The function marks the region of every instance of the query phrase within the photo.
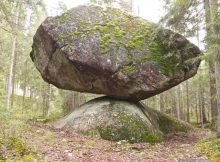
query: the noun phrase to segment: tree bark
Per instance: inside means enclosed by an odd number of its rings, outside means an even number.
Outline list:
[[[64,115],[66,115],[70,113],[76,109],[81,105],[86,102],[85,96],[82,94],[78,92],[72,92],[64,99],[63,106],[62,104]]]
[[[10,58],[9,73],[7,85],[7,89],[6,104],[6,108],[9,109],[10,109],[11,105],[11,96],[13,85],[14,70],[15,66],[15,54],[16,50],[17,36],[16,37],[17,32],[16,29],[18,24],[19,18],[19,14],[20,6],[19,2],[16,7],[15,19],[14,21],[15,27],[13,31],[12,45]]]
[[[199,123],[199,117],[198,113],[199,107],[199,98],[196,92],[196,105],[195,109],[196,107],[195,111],[196,119],[196,123]]]
[[[44,118],[48,116],[49,115],[50,101],[50,84],[44,82],[42,85],[42,93],[41,91],[42,95],[42,106],[43,112],[42,114]]]
[[[210,11],[212,26],[213,33],[212,35],[212,39],[214,39],[214,45],[213,50],[214,54],[213,55],[215,59],[215,65],[214,65],[215,70],[216,88],[216,101],[217,103],[216,110],[214,110],[215,113],[213,125],[213,130],[218,130],[218,126],[220,129],[220,121],[219,123],[220,115],[220,32],[218,20],[217,20],[219,16],[219,5],[218,0],[210,0]]]
[[[16,74],[16,59],[17,55],[15,51],[14,57],[13,70],[12,84],[11,99],[11,103],[10,107],[13,108],[14,100],[14,96],[16,84],[15,76]]]
[[[186,81],[186,103],[187,113],[186,111],[187,117],[186,115],[187,119],[187,122],[190,122],[190,107],[189,94],[189,90],[188,81]]]
[[[7,99],[6,108],[9,109],[10,109],[11,105],[11,100],[12,86],[13,86],[12,83],[14,73],[13,72],[14,70],[13,69],[15,60],[15,56],[16,42],[17,41],[16,36],[13,38],[12,47],[12,48],[10,60],[10,69],[8,78],[7,91]]]
[[[159,104],[160,110],[161,112],[165,112],[164,107],[164,94],[162,92],[159,96]]]
[[[214,50],[210,50],[212,44],[208,42],[207,41],[208,49],[208,57],[209,69],[210,87],[210,93],[211,111],[211,116],[212,130],[216,130],[216,123],[218,115],[218,111],[217,94],[216,80],[215,61],[215,56],[216,54],[212,51]],[[216,5],[213,5],[218,1],[216,0],[204,0],[205,15],[206,29],[207,36],[215,37],[213,32],[213,28],[209,27],[214,25],[210,25],[213,23],[215,12],[216,14]]]
[[[132,13],[133,9],[133,2],[132,4],[133,0],[120,0],[119,2],[120,8],[127,12]]]
[[[176,99],[177,103],[176,107],[177,117],[179,119],[181,119],[181,112],[180,114],[181,109],[181,105],[180,101],[181,103],[180,92],[181,94],[180,89],[180,85],[178,85],[176,89],[176,93],[177,101]]]
[[[205,104],[204,93],[204,89],[201,84],[200,82],[198,89],[199,103],[199,107],[200,119],[201,124],[202,122],[202,127],[204,123],[207,123],[207,120],[205,112]]]

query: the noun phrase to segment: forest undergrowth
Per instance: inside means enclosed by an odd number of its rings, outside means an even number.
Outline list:
[[[175,133],[167,135],[164,142],[152,144],[146,143],[129,144],[128,142],[124,141],[112,142],[96,138],[87,137],[73,132],[68,132],[52,128],[51,119],[49,118],[45,120],[28,113],[24,114],[14,113],[13,112],[1,113],[0,126],[0,161],[24,161],[26,162],[45,161],[57,162],[64,161],[106,161],[163,161],[194,160],[213,160],[217,162],[219,161],[220,144],[220,140],[216,138],[208,129],[197,129],[194,131],[186,133]]]

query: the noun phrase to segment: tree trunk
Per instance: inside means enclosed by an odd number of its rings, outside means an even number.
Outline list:
[[[12,86],[13,86],[12,83],[14,73],[13,72],[14,70],[13,69],[15,60],[15,56],[16,42],[16,35],[13,39],[12,46],[12,48],[10,60],[10,66],[8,80],[7,89],[7,93],[6,108],[9,109],[10,109],[11,104],[11,100]]]
[[[119,3],[121,9],[127,12],[132,13],[133,9],[133,6],[132,1],[134,0],[120,0]]]
[[[162,92],[159,96],[159,104],[160,110],[161,112],[165,112],[164,109],[164,94]]]
[[[15,80],[16,70],[16,56],[17,58],[16,54],[17,55],[15,51],[14,57],[13,70],[12,84],[11,99],[11,103],[10,107],[13,108],[14,100],[14,96],[16,84]]]
[[[15,54],[16,50],[17,36],[16,37],[17,32],[16,29],[18,24],[19,18],[19,11],[20,9],[19,2],[16,7],[16,11],[14,23],[15,27],[15,29],[13,29],[13,33],[12,44],[10,58],[9,73],[7,87],[6,105],[6,108],[9,109],[10,109],[11,105],[11,96],[13,85],[14,70],[15,66],[14,67],[15,63]]]
[[[137,15],[140,16],[140,0],[137,0],[137,13],[138,11]]]
[[[50,84],[44,82],[42,85],[42,93],[41,91],[42,95],[42,104],[43,114],[42,114],[44,118],[48,116],[49,115],[50,101]]]
[[[187,113],[186,119],[187,117],[187,122],[190,122],[190,107],[189,96],[189,92],[188,81],[186,81],[186,106],[187,110],[186,115]]]
[[[202,126],[203,128],[203,124],[208,122],[207,121],[207,120],[205,112],[205,106],[204,93],[204,89],[201,84],[200,82],[198,90],[199,101],[199,105],[200,119],[201,124],[202,122]]]
[[[211,111],[211,116],[212,130],[216,130],[216,123],[218,115],[218,111],[217,94],[216,80],[215,63],[215,56],[216,54],[212,51],[214,50],[210,50],[212,43],[211,45],[208,41],[207,46],[208,44],[208,52],[209,60],[208,58],[209,68],[210,86],[210,93]],[[204,0],[205,15],[206,29],[207,36],[210,36],[215,38],[213,31],[213,26],[212,28],[209,26],[215,22],[212,22],[214,19],[218,5],[216,5],[217,0]]]
[[[176,96],[176,90],[174,87],[171,91],[172,103],[172,112],[173,116],[174,116],[178,117],[177,116],[176,113],[177,115],[176,109],[177,105]]]
[[[63,106],[62,104],[64,115],[66,115],[73,111],[81,105],[86,102],[85,96],[82,94],[78,92],[72,92],[64,99]]]
[[[158,95],[156,95],[156,109],[159,110],[160,110],[160,96]]]
[[[196,106],[195,106],[196,123],[199,123],[199,115],[198,115],[198,110],[199,110],[199,98],[198,95],[196,95]],[[197,94],[197,93],[196,93]]]
[[[179,119],[181,119],[181,115],[180,110],[181,112],[180,108],[181,110],[181,105],[180,101],[181,103],[180,99],[181,101],[180,94],[180,86],[179,84],[176,88],[176,93],[177,101],[176,99],[177,103],[176,107],[177,117]]]
[[[219,127],[220,129],[220,121],[219,123],[220,115],[220,32],[218,19],[219,17],[219,5],[218,0],[210,0],[210,11],[212,26],[213,33],[212,38],[214,39],[215,43],[213,49],[214,53],[213,55],[215,59],[215,65],[214,65],[215,70],[216,88],[216,101],[217,103],[216,110],[213,111],[217,114],[215,114],[213,124],[213,130],[218,130]]]
[[[22,115],[25,107],[25,98],[26,94],[27,82],[27,76],[26,76],[28,73],[27,65],[28,67],[27,63],[28,63],[26,59],[25,64],[25,70],[24,81],[23,90],[22,103]]]

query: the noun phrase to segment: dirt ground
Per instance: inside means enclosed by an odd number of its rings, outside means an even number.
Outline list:
[[[185,160],[203,160],[207,159],[195,146],[196,142],[201,139],[208,135],[208,131],[197,131],[185,133],[179,133],[169,134],[164,142],[160,143],[152,144],[147,143],[131,144],[122,141],[120,142],[112,142],[100,139],[88,137],[72,132],[66,132],[54,129],[53,130],[50,126],[46,126],[42,124],[38,125],[30,125],[27,129],[23,134],[22,137],[30,148],[31,148],[38,158],[37,162],[38,161],[61,162],[65,161],[82,162],[112,162],[110,161],[119,162],[146,162],[150,161],[163,162],[168,161],[166,162]]]

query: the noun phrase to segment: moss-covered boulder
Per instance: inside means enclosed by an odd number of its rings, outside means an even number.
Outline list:
[[[116,98],[137,101],[147,98],[164,91],[195,75],[200,62],[199,55],[201,52],[195,45],[191,43],[184,37],[179,34],[160,27],[158,25],[128,14],[117,9],[109,8],[104,9],[97,6],[80,6],[70,10],[59,16],[47,18],[40,26],[35,34],[32,48],[31,57],[37,68],[40,72],[44,80],[60,88],[64,89],[101,94],[105,94]]]
[[[188,123],[184,121],[176,119],[177,118],[172,117],[157,110],[153,109],[151,109],[156,115],[157,116],[156,121],[158,123],[160,131],[162,131],[165,135],[170,133],[181,132],[185,132],[190,131],[194,129],[194,127]]]
[[[149,108],[140,102],[130,102],[122,100],[117,100],[112,98],[106,97],[101,97],[90,101],[75,110],[69,115],[55,123],[55,127],[58,128],[70,131],[75,131],[86,135],[99,137],[104,139],[113,141],[126,140],[131,143],[142,142],[159,142],[163,140],[165,134],[168,133],[182,131],[186,131],[188,128],[180,122],[172,118],[162,114]],[[164,126],[168,123],[168,127]]]

